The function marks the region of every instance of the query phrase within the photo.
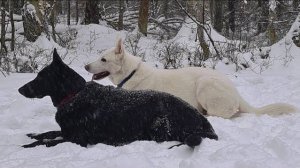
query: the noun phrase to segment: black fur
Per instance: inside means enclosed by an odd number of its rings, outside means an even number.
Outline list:
[[[57,109],[56,120],[61,128],[61,132],[57,131],[52,131],[38,135],[30,134],[27,136],[39,140],[31,144],[23,146],[26,147],[32,147],[39,145],[53,146],[59,143],[67,141],[72,142],[83,146],[100,143],[117,146],[133,142],[139,140],[153,140],[158,142],[167,141],[178,141],[193,147],[199,145],[203,138],[217,139],[218,138],[208,120],[195,109],[180,99],[169,94],[155,91],[129,91],[109,86],[105,86],[92,82],[85,83],[84,79],[78,74],[62,62],[55,50],[54,51],[53,62],[39,73],[35,79],[19,89],[19,92],[26,97],[33,98],[35,97],[40,98],[49,95]],[[61,103],[67,96],[74,93],[78,93],[73,98],[62,104]],[[54,139],[62,135],[62,139]]]

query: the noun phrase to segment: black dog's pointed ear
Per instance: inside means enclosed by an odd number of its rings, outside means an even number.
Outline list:
[[[56,48],[54,48],[53,55],[53,62],[62,62],[62,61],[60,57],[57,52]]]

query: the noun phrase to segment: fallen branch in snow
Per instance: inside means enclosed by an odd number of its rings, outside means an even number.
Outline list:
[[[4,77],[6,77],[5,73],[0,69],[0,71]]]
[[[220,60],[222,59],[219,52],[216,47],[214,42],[211,36],[205,26],[198,21],[186,11],[186,9],[182,6],[180,2],[177,1],[179,0],[175,0],[175,1],[179,6],[184,13],[195,23],[199,26],[203,28],[203,29],[207,35],[209,39],[212,44],[217,56]]]

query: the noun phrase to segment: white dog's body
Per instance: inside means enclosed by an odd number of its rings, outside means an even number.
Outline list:
[[[134,56],[126,52],[123,47],[121,40],[119,40],[116,48],[107,50],[100,59],[86,66],[87,70],[95,75],[104,72],[108,72],[110,80],[117,85],[129,76],[131,77],[124,83],[123,88],[131,90],[143,90],[148,89],[161,91],[169,93],[181,98],[196,108],[203,113],[205,109],[208,115],[217,116],[225,118],[231,118],[238,112],[243,112],[261,114],[279,115],[280,114],[293,112],[296,110],[293,106],[283,103],[272,104],[261,108],[255,108],[249,105],[239,94],[233,83],[224,75],[214,70],[204,68],[194,67],[170,70],[158,69],[153,68],[142,62],[140,58]],[[130,74],[135,71],[132,77]]]

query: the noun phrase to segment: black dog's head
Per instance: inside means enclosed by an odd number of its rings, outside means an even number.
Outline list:
[[[46,96],[50,96],[55,107],[66,97],[71,94],[75,94],[84,88],[86,82],[82,77],[73,70],[63,63],[55,48],[54,50],[52,63],[40,71],[35,79],[26,84],[19,89],[18,92],[28,98],[42,98]]]

